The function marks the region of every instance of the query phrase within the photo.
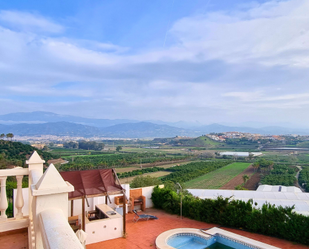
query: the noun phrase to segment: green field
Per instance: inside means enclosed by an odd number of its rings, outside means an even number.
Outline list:
[[[73,155],[75,154],[68,156],[62,156],[63,159],[71,159],[73,156],[73,158],[80,157],[90,157],[88,158],[95,157],[99,157],[112,156],[116,154],[114,153],[105,153],[93,155],[88,153],[89,154],[79,155]]]
[[[233,163],[221,168],[217,170],[201,176],[185,183],[185,188],[198,189],[218,189],[235,177],[249,167],[250,163],[240,163],[236,162],[238,163]]]

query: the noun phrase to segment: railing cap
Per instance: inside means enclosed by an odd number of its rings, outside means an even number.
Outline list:
[[[38,151],[34,151],[32,155],[30,156],[29,160],[26,161],[26,164],[34,164],[45,163],[45,161],[41,159],[41,158],[37,152]]]
[[[6,169],[0,170],[0,177],[11,176],[17,176],[28,175],[29,173],[28,168],[16,167],[12,169]]]

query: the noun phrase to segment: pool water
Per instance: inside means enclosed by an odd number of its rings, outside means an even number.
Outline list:
[[[188,249],[193,248],[198,249],[202,249],[206,248],[207,244],[207,240],[205,240],[202,238],[194,236],[189,236],[185,235],[187,236],[176,236],[168,240],[168,245],[169,245],[177,249]]]
[[[196,234],[190,233],[179,233],[173,236],[172,236],[167,240],[167,244],[172,247],[178,249],[193,249],[191,248],[198,249],[250,249],[255,248],[257,249],[258,247],[246,245],[235,240],[219,235],[212,236],[208,238]]]
[[[223,244],[217,242],[205,248],[208,249],[233,249],[233,247],[227,246]]]
[[[198,249],[232,249],[236,247],[234,247],[224,246],[226,245],[216,242],[215,236],[208,239],[206,239],[202,237],[191,234],[190,235],[186,234],[187,235],[182,235],[174,236],[167,241],[167,244],[177,249],[193,249],[191,248]]]

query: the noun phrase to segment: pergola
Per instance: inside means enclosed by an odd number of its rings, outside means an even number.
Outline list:
[[[74,191],[69,193],[68,197],[71,202],[71,216],[73,213],[73,200],[82,199],[82,226],[85,231],[85,199],[89,207],[88,199],[87,198],[91,197],[104,196],[106,197],[105,202],[107,205],[107,200],[111,201],[109,196],[117,194],[123,194],[123,200],[127,199],[125,192],[121,185],[116,173],[114,169],[98,169],[96,170],[75,171],[61,172],[60,173],[64,180],[70,182],[74,187]],[[126,206],[124,202],[123,209],[123,231],[125,235],[126,229]]]

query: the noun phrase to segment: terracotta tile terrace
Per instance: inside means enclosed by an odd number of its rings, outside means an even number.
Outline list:
[[[185,218],[181,220],[179,216],[168,214],[161,210],[153,209],[146,209],[145,213],[155,215],[159,218],[158,220],[140,221],[136,223],[133,222],[134,214],[127,214],[127,238],[121,238],[93,244],[87,245],[87,249],[101,249],[105,248],[110,249],[144,249],[155,248],[155,240],[159,234],[170,229],[187,227],[188,228],[207,228],[218,227],[218,225],[201,222]],[[276,238],[229,228],[220,227],[221,228],[234,233],[278,247],[285,249],[308,249],[309,247],[284,240]],[[26,230],[14,233],[9,232],[0,234],[0,248],[13,249],[24,249],[28,248],[27,241],[27,231]]]
[[[151,220],[145,221],[141,220],[135,223],[133,221],[134,214],[127,214],[127,238],[120,238],[98,243],[87,245],[87,249],[100,249],[104,248],[113,249],[118,249],[122,248],[131,249],[143,249],[156,248],[155,241],[158,235],[168,230],[176,228],[199,228],[197,229],[206,228],[219,227],[218,225],[206,223],[185,218],[180,219],[180,216],[168,214],[161,210],[153,209],[146,209],[146,211],[138,214],[146,213],[154,215],[158,217],[158,220]],[[220,227],[222,229],[256,240],[284,249],[308,249],[309,247],[284,240],[276,238],[248,232],[236,229]]]

